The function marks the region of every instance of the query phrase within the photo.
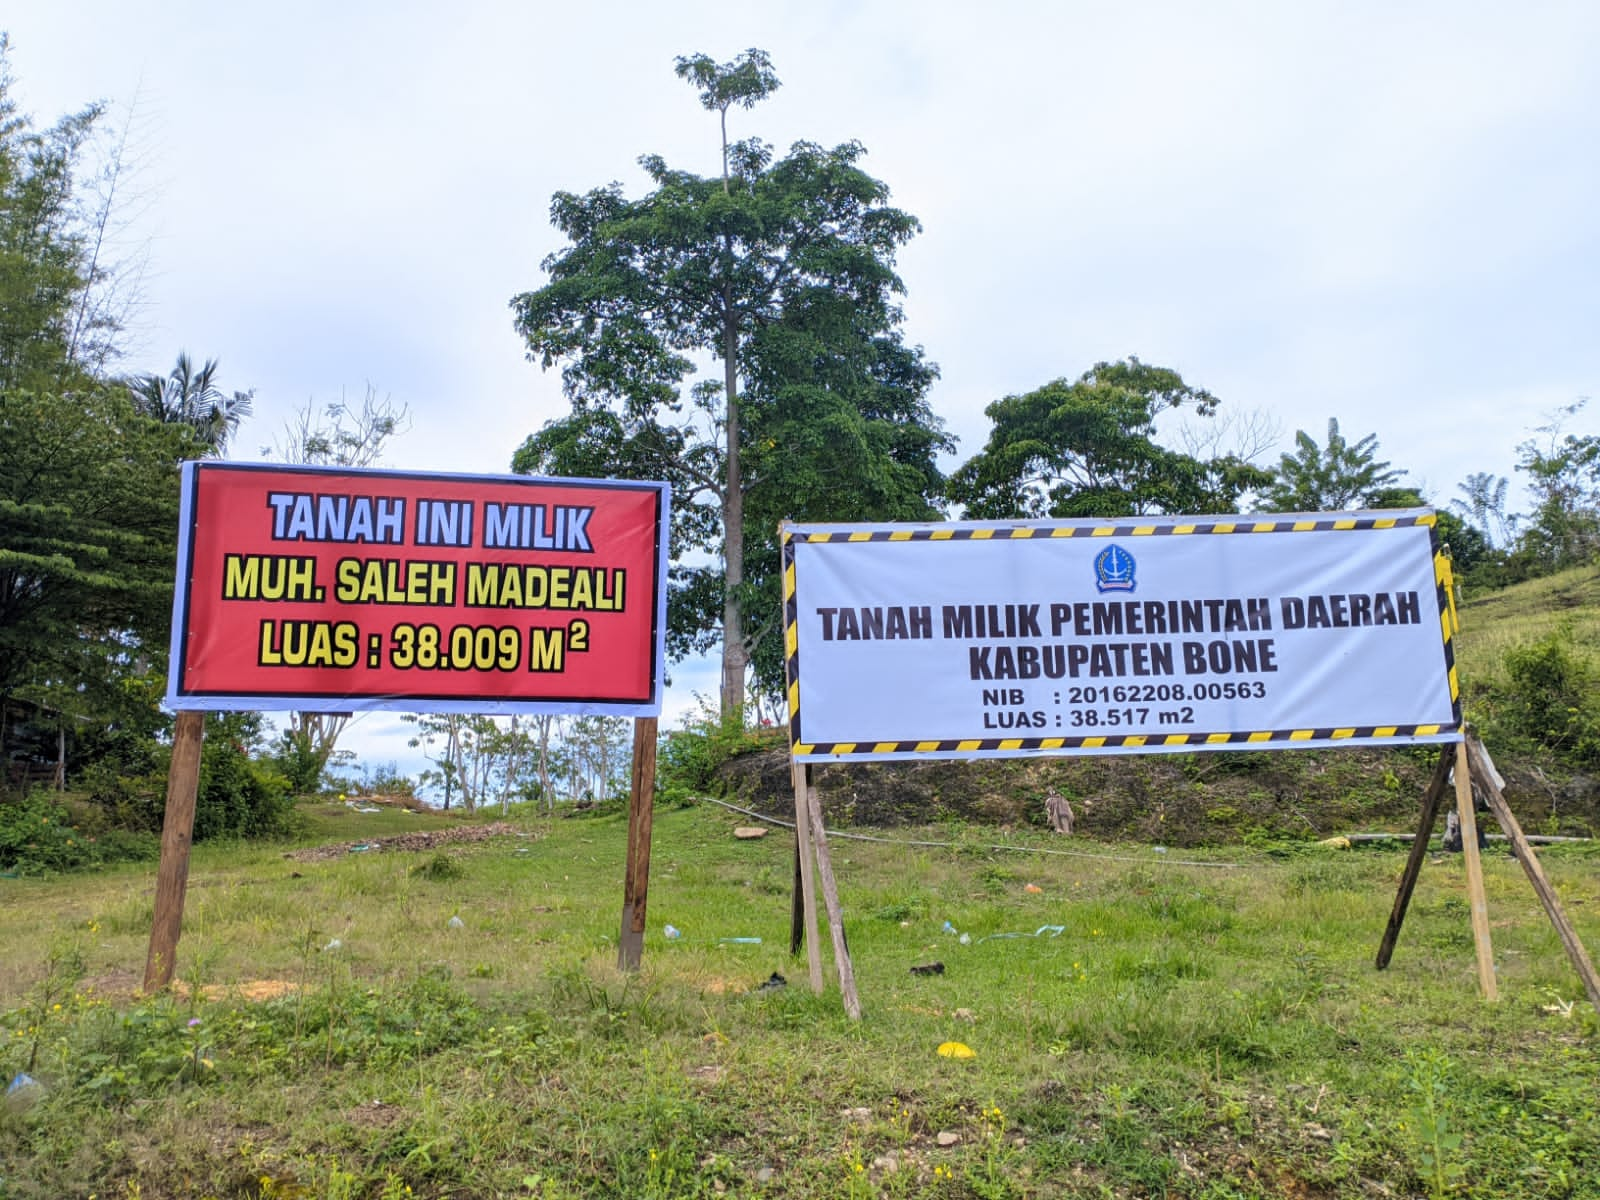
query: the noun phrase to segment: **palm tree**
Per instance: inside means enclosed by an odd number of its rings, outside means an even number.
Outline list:
[[[187,352],[180,352],[172,371],[164,377],[153,374],[136,377],[129,385],[130,394],[137,409],[142,413],[164,423],[187,424],[196,431],[211,457],[222,457],[228,441],[242,420],[251,414],[254,390],[226,394],[215,383],[218,361],[209,358],[197,372]]]

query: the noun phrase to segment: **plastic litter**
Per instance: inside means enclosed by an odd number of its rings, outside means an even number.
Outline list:
[[[1026,938],[1036,938],[1048,933],[1051,938],[1060,936],[1065,930],[1065,925],[1043,925],[1032,933],[1022,932],[1012,932],[987,935],[978,941]]]
[[[446,924],[450,929],[459,929],[464,928],[464,922],[457,916],[453,915]]]
[[[959,935],[958,942],[962,945],[968,945],[972,944],[972,940],[969,934],[964,932]]]
[[[761,937],[740,937],[724,937],[719,939],[719,943],[732,944],[747,944],[758,945],[762,943]]]
[[[945,967],[942,961],[935,961],[930,963],[914,965],[909,968],[910,974],[920,976],[943,975]]]
[[[357,853],[369,851],[375,849],[374,844],[364,843],[358,843],[349,847],[349,853]]]
[[[969,1046],[959,1042],[946,1042],[939,1045],[937,1052],[941,1056],[951,1058],[968,1059],[977,1057],[975,1053]]]
[[[35,1089],[42,1090],[43,1085],[36,1079],[24,1072],[19,1072],[11,1081],[6,1090],[6,1096],[10,1098],[29,1093]]]
[[[342,948],[342,944],[341,940],[337,938],[333,938],[322,948],[324,952],[329,952],[336,951]]]
[[[756,992],[767,992],[779,990],[786,987],[787,982],[784,976],[777,972],[773,972],[766,981],[754,988]]]
[[[667,924],[664,928],[664,936],[669,940],[676,940],[682,937],[681,931],[671,924]]]
[[[958,931],[949,920],[943,921],[942,932],[948,934],[954,934]]]

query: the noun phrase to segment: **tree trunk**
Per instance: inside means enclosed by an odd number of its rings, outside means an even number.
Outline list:
[[[742,724],[746,673],[749,656],[744,637],[742,605],[738,594],[743,582],[743,506],[737,361],[738,331],[730,290],[725,286],[723,318],[727,449],[723,515],[725,546],[721,711],[725,720],[736,719]]]

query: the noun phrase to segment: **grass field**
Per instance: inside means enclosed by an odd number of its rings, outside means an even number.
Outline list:
[[[627,827],[620,816],[519,824],[524,834],[428,853],[348,852],[317,862],[286,858],[287,846],[202,847],[195,852],[174,994],[140,998],[154,869],[1,882],[0,1070],[37,1079],[0,1106],[0,1197],[711,1197],[1600,1197],[1600,1039],[1596,1018],[1516,862],[1497,852],[1484,861],[1502,1001],[1479,1000],[1460,855],[1427,863],[1390,971],[1372,969],[1404,854],[1399,848],[1217,853],[1234,868],[1183,866],[1177,854],[961,826],[893,832],[947,848],[839,839],[832,845],[865,1017],[846,1019],[836,985],[813,997],[803,963],[787,956],[793,843],[783,829],[754,843],[733,840],[734,814],[706,805],[657,813],[643,970],[629,978],[614,969]],[[1591,954],[1600,949],[1600,858],[1583,847],[1552,847],[1542,858]],[[317,811],[313,839],[356,839],[447,824],[439,816]],[[940,1056],[946,1042],[964,1043],[973,1058]],[[789,986],[756,990],[775,971]]]

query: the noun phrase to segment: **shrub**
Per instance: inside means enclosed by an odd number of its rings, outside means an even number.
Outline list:
[[[698,718],[686,721],[684,728],[667,734],[658,756],[658,788],[666,800],[681,800],[714,787],[717,769],[736,756],[780,742],[784,735],[781,729],[745,728],[738,719],[730,720],[704,710]]]
[[[1538,641],[1512,648],[1504,656],[1509,685],[1493,699],[1497,717],[1513,732],[1543,746],[1576,767],[1600,768],[1600,673],[1577,649],[1570,626],[1563,626]]]
[[[0,802],[0,869],[21,874],[32,874],[79,869],[111,862],[155,859],[160,846],[154,835],[118,831],[96,832],[81,827],[71,810],[46,790],[37,789],[18,798]]]

